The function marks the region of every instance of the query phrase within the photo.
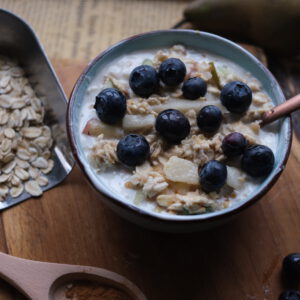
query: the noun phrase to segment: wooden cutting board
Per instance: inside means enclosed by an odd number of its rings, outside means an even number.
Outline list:
[[[103,205],[98,194],[90,187],[77,166],[62,184],[44,194],[42,198],[29,200],[2,213],[0,228],[0,250],[24,258],[46,261],[97,266],[117,272],[127,277],[139,286],[150,300],[201,300],[271,300],[275,299],[284,287],[281,277],[281,265],[283,257],[291,252],[300,251],[300,200],[299,143],[294,139],[292,151],[286,168],[275,187],[257,204],[244,212],[232,222],[210,231],[191,234],[178,235],[154,232],[140,228],[120,218]],[[61,60],[53,62],[67,94],[69,94],[76,79],[85,65],[83,62]],[[0,300],[22,299],[3,283],[0,283]]]

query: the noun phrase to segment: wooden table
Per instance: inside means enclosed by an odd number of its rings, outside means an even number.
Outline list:
[[[127,277],[139,286],[150,300],[271,300],[276,299],[281,290],[289,285],[281,280],[281,267],[282,259],[287,253],[300,251],[300,190],[298,186],[300,180],[299,163],[300,159],[299,142],[295,139],[286,169],[276,185],[259,203],[247,210],[232,222],[210,231],[183,235],[168,234],[149,231],[138,227],[120,218],[101,203],[100,197],[87,183],[77,166],[62,184],[46,193],[39,199],[32,199],[1,213],[0,232],[0,251],[24,258],[54,262],[89,265],[101,267],[117,272]],[[53,62],[68,94],[84,63],[81,57],[71,60],[53,54]],[[0,287],[0,300],[24,299],[2,281]],[[156,5],[160,2],[174,9],[172,1],[143,1],[145,6],[151,3]],[[286,87],[291,76],[287,76],[281,81]],[[182,8],[182,2],[178,1],[178,8]],[[127,0],[130,5],[135,1]],[[170,25],[175,22],[168,20]],[[283,75],[281,67],[279,74]],[[15,4],[19,1],[11,1]]]

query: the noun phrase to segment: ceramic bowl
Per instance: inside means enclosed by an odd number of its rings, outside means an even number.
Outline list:
[[[78,126],[79,114],[85,92],[89,84],[98,72],[107,66],[113,60],[120,56],[134,51],[168,47],[178,43],[194,49],[204,50],[233,61],[248,71],[262,83],[263,87],[271,97],[275,105],[282,103],[285,99],[281,89],[271,73],[250,53],[236,44],[219,36],[209,33],[190,30],[165,30],[141,34],[122,41],[106,50],[90,62],[79,78],[73,90],[68,106],[67,125],[69,138],[74,155],[79,165],[91,184],[101,194],[105,196],[100,198],[116,212],[130,221],[149,228],[161,231],[184,232],[202,230],[223,223],[257,201],[273,186],[283,170],[289,153],[291,142],[291,119],[287,117],[279,121],[279,138],[280,142],[275,157],[275,165],[272,172],[251,195],[228,208],[220,211],[204,214],[184,216],[161,214],[144,210],[135,206],[128,201],[122,199],[122,195],[113,194],[101,181],[94,170],[89,164],[80,143],[80,134]]]

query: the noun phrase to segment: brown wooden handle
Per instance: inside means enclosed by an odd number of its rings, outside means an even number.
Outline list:
[[[273,108],[269,111],[267,112],[263,115],[261,125],[265,125],[270,123],[276,120],[293,112],[298,109],[300,109],[300,93],[292,98],[281,104]]]
[[[38,263],[8,255],[0,252],[0,278],[1,278],[8,282],[17,289],[24,295],[28,298],[35,300],[42,299],[49,300],[48,293],[49,295],[49,285],[53,282],[54,278],[52,278],[52,281],[45,281],[43,275],[39,272],[41,271],[40,264]]]

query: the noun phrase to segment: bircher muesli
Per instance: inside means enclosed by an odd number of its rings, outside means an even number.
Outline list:
[[[250,195],[266,176],[270,174],[273,168],[277,142],[276,126],[260,128],[259,121],[264,113],[273,107],[272,101],[258,80],[237,64],[220,57],[192,49],[188,49],[181,45],[175,45],[167,49],[157,49],[132,53],[115,60],[100,71],[87,88],[81,111],[79,124],[82,146],[91,165],[97,173],[101,182],[115,194],[134,205],[157,212],[176,214],[194,214],[205,213],[224,209]]]

